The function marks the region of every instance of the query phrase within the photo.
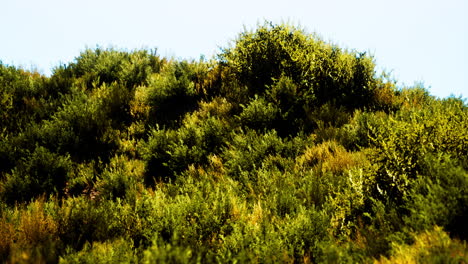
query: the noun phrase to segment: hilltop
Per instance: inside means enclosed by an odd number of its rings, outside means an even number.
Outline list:
[[[265,23],[254,30],[241,33],[213,59],[181,60],[160,57],[154,50],[87,49],[73,61],[55,68],[51,77],[0,63],[0,260],[12,263],[114,263],[277,262],[331,263],[467,262],[468,213],[468,106],[463,98],[435,98],[423,87],[399,87],[384,74],[377,74],[373,57],[363,52],[342,49],[294,26]]]

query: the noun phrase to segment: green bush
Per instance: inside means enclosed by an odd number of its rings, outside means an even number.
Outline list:
[[[468,155],[467,150],[461,146],[468,144],[465,131],[468,115],[466,108],[460,100],[449,99],[441,101],[435,101],[425,108],[420,110],[402,110],[393,118],[379,117],[374,124],[369,126],[369,132],[372,143],[376,148],[375,160],[380,166],[377,179],[377,185],[389,197],[401,203],[411,187],[412,182],[425,170],[423,159],[428,155],[440,152],[462,158]]]
[[[411,245],[401,244],[392,244],[392,254],[389,259],[384,257],[375,263],[457,263],[464,263],[468,261],[467,247],[466,242],[461,242],[457,240],[453,240],[439,227],[435,226],[435,227],[427,230],[427,231],[414,235],[415,242]]]
[[[105,83],[110,84],[114,82],[124,85],[132,90],[135,86],[141,85],[145,85],[149,75],[155,72],[159,72],[160,69],[165,62],[159,58],[154,51],[145,51],[145,50],[129,52],[112,49],[103,49],[98,47],[95,50],[87,49],[76,58],[74,63],[71,63],[64,71],[69,72],[75,78],[75,82],[80,85],[84,85],[85,89],[92,89]]]
[[[284,76],[290,78],[297,87],[296,96],[305,106],[312,107],[330,102],[352,108],[366,106],[370,101],[375,84],[374,73],[374,64],[371,58],[362,53],[344,51],[333,45],[326,43],[318,38],[292,26],[265,23],[261,25],[254,31],[244,31],[236,40],[233,47],[225,49],[220,55],[221,61],[232,69],[239,82],[249,88],[248,92],[251,96],[264,94],[267,88]]]
[[[69,153],[75,159],[80,161],[85,160],[89,160],[97,155],[103,159],[107,159],[113,150],[117,147],[116,136],[117,130],[112,127],[112,119],[113,111],[119,114],[119,109],[126,106],[119,105],[120,96],[118,88],[108,95],[110,100],[114,95],[119,97],[118,101],[110,102],[98,96],[86,95],[85,93],[79,92],[65,102],[63,106],[48,120],[44,121],[37,130],[35,136],[40,143],[60,153],[64,154]],[[105,89],[105,84],[101,89]]]
[[[57,102],[51,96],[51,92],[46,85],[47,81],[45,77],[36,72],[29,72],[10,66],[5,65],[0,62],[0,117],[2,121],[0,125],[0,130],[3,132],[7,131],[9,133],[14,134],[19,132],[33,123],[39,122],[47,117],[57,106]]]
[[[250,129],[244,132],[242,131],[234,134],[232,141],[222,152],[221,157],[225,160],[224,164],[227,170],[228,175],[236,179],[242,178],[243,172],[249,173],[261,167],[264,160],[270,156],[279,155],[283,157],[292,157],[298,154],[304,146],[304,142],[299,138],[295,138],[291,140],[283,139],[278,136],[275,130],[271,130],[263,134]],[[254,179],[245,179],[249,181]]]
[[[160,73],[149,76],[148,81],[147,101],[150,108],[150,121],[152,124],[157,123],[163,125],[169,125],[173,126],[179,122],[181,117],[187,112],[195,109],[197,105],[196,95],[196,89],[195,82],[197,77],[193,68],[193,65],[185,61],[180,62],[171,62],[167,64],[162,68]]]
[[[279,113],[278,109],[271,103],[267,103],[264,99],[256,97],[252,100],[251,100],[247,106],[243,106],[243,110],[238,117],[241,124],[249,128],[255,129],[260,131],[270,129],[274,127],[275,120],[276,120]]]
[[[188,246],[174,246],[170,244],[166,244],[159,242],[155,239],[152,246],[144,251],[144,256],[141,263],[188,263],[201,262],[197,256],[197,252],[193,252],[193,250]]]
[[[75,263],[138,263],[131,241],[127,241],[123,239],[115,239],[117,240],[111,241],[88,243],[83,247],[83,249],[77,252],[71,252],[67,254],[60,258],[59,263],[65,264],[68,263],[72,264]]]
[[[66,183],[69,177],[71,169],[71,162],[69,157],[56,154],[41,146],[37,146],[33,153],[22,159],[12,171],[11,174],[7,174],[5,179],[1,184],[1,192],[3,200],[9,204],[13,204],[17,202],[29,201],[34,198],[44,195],[48,196],[52,194],[61,195],[64,193]]]
[[[92,196],[88,198],[84,197],[69,198],[63,201],[61,206],[58,211],[56,218],[58,223],[58,233],[61,240],[65,245],[76,250],[81,250],[86,243],[99,242],[105,241],[123,236],[131,226],[128,226],[127,209],[118,198],[116,202],[106,200],[98,202],[97,197]]]
[[[405,220],[406,225],[416,230],[428,230],[435,225],[443,227],[449,232],[451,236],[460,238],[466,240],[468,237],[468,229],[465,224],[468,220],[468,210],[466,206],[468,203],[468,171],[462,167],[459,160],[454,159],[447,155],[440,154],[436,156],[429,155],[420,162],[427,168],[418,179],[411,190],[410,196],[407,207],[410,212],[410,216]]]
[[[115,156],[110,161],[110,162],[104,170],[99,176],[99,180],[95,183],[96,191],[101,199],[117,200],[117,198],[125,199],[130,199],[135,196],[139,188],[139,184],[143,184],[143,170],[140,162],[133,160],[129,160],[124,156]]]
[[[305,210],[296,217],[287,222],[285,228],[287,245],[293,249],[295,259],[308,258],[313,262],[320,256],[320,243],[328,240],[327,228],[329,221],[328,216],[322,212],[315,210],[312,208],[309,210]]]
[[[223,141],[229,134],[225,123],[215,117],[211,117],[206,120],[200,120],[195,116],[192,117],[188,116],[184,121],[182,126],[176,130],[154,129],[142,153],[144,159],[147,163],[147,182],[150,183],[155,179],[172,179],[186,169],[192,164],[205,164],[208,162],[207,158],[210,153],[219,153],[224,143]]]

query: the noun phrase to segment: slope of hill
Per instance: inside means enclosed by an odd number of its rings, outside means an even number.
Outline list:
[[[186,61],[163,58],[148,50],[126,51],[111,49],[86,50],[72,62],[55,69],[51,78],[0,63],[0,260],[12,263],[125,263],[266,262],[343,263],[370,262],[387,263],[418,262],[459,263],[468,261],[468,205],[468,107],[462,98],[435,99],[423,87],[399,88],[384,75],[377,75],[372,57],[364,53],[341,49],[295,27],[265,23],[253,31],[244,31],[213,60]]]

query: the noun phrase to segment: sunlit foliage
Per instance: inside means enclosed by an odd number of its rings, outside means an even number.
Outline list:
[[[463,98],[436,99],[423,87],[399,87],[385,74],[377,75],[373,57],[363,52],[343,49],[295,26],[266,23],[241,33],[213,59],[183,60],[162,58],[153,50],[86,49],[71,63],[58,66],[50,77],[0,63],[0,262],[13,263],[419,263],[467,263],[468,215],[468,107]]]

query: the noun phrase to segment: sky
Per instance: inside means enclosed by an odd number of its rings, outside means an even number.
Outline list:
[[[265,20],[277,23],[287,22],[319,35],[323,39],[347,49],[373,54],[379,70],[389,72],[401,88],[421,84],[433,95],[440,97],[457,96],[468,98],[468,14],[468,0],[462,0],[308,0],[235,0],[152,0],[0,0],[0,59],[3,63],[29,69],[34,69],[49,76],[56,66],[72,62],[85,48],[110,47],[127,50],[157,48],[159,55],[181,59],[198,59],[203,54],[207,59],[220,52],[220,48],[227,47],[245,29],[253,29]]]

